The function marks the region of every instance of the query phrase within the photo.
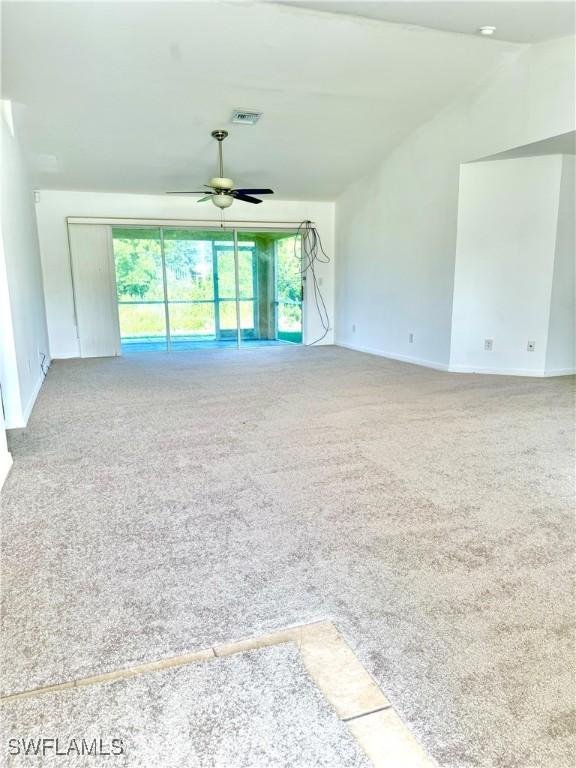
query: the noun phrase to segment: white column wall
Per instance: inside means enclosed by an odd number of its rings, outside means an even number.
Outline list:
[[[562,156],[541,156],[466,164],[461,167],[451,343],[450,370],[535,375],[545,374],[562,167]],[[491,351],[484,348],[486,338],[494,342]],[[534,342],[534,351],[528,351],[528,341]]]
[[[524,48],[518,58],[488,75],[484,82],[402,140],[370,173],[352,184],[337,200],[337,288],[336,343],[407,361],[444,368],[449,365],[451,332],[460,164],[575,130],[574,63],[574,36]]]
[[[576,373],[576,305],[575,297],[576,289],[576,267],[575,216],[576,207],[575,194],[575,178],[576,158],[572,156],[563,156],[555,258],[551,302],[551,307],[546,358],[546,375],[559,375],[569,373]]]

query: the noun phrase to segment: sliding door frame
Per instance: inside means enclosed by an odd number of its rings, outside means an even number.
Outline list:
[[[162,270],[164,305],[165,324],[166,346],[166,351],[170,352],[172,348],[171,342],[170,319],[170,314],[168,298],[168,287],[165,257],[164,234],[163,228],[159,228],[160,244],[160,249]],[[113,229],[111,229],[113,235]]]
[[[261,222],[257,224],[250,222],[233,222],[234,226],[216,225],[214,221],[207,223],[173,220],[113,219],[68,217],[67,224],[91,224],[98,223],[107,224],[110,229],[110,241],[113,242],[113,227],[128,226],[133,229],[152,230],[159,230],[166,333],[166,351],[172,351],[172,342],[170,328],[170,316],[165,254],[164,229],[176,230],[197,231],[232,232],[233,238],[232,242],[234,258],[236,321],[236,341],[238,350],[242,347],[242,336],[240,302],[239,259],[239,251],[238,230],[252,232],[280,232],[299,237],[298,228],[302,222],[280,222],[268,225]],[[220,300],[218,290],[218,249],[213,249],[213,270],[215,321],[215,333],[218,338],[220,329],[219,316]],[[256,273],[258,266],[256,262],[253,272],[253,287],[252,292],[254,327],[256,330],[259,314],[256,289],[258,277]],[[305,278],[302,274],[301,282],[302,288],[301,320],[302,330],[302,345],[306,345],[305,318]],[[274,295],[275,327],[277,331],[277,299]],[[118,344],[120,347],[120,331],[118,323]],[[276,257],[272,268],[276,271]],[[276,277],[274,273],[274,284],[276,287]],[[115,279],[114,288],[116,292]]]
[[[280,232],[289,235],[298,236],[297,228],[289,222],[270,226],[255,226],[247,222],[242,222],[243,226],[226,227],[216,226],[202,226],[196,222],[176,225],[162,220],[162,224],[156,224],[157,220],[105,219],[110,228],[110,239],[113,240],[113,227],[130,226],[131,229],[154,230],[159,231],[164,303],[164,311],[166,331],[166,351],[170,352],[173,348],[170,327],[170,301],[168,293],[168,285],[164,236],[164,229],[189,231],[232,232],[232,247],[234,255],[234,279],[236,314],[236,345],[239,350],[242,346],[242,325],[240,303],[243,299],[240,294],[239,254],[243,244],[238,241],[238,230],[244,230],[250,232]],[[213,299],[214,309],[214,327],[216,339],[220,336],[220,299],[218,283],[218,251],[223,248],[215,248],[213,243],[212,250]],[[252,274],[252,300],[254,331],[258,326],[259,321],[258,290],[258,265],[252,252],[253,265]],[[302,344],[306,345],[304,288],[305,280],[303,275],[301,279],[302,289],[301,317],[302,329]],[[273,265],[275,327],[278,332],[278,303],[276,293],[276,256]],[[94,223],[95,219],[76,219],[68,218],[68,223]],[[206,302],[188,302],[193,304]]]
[[[237,348],[240,349],[242,344],[240,301],[239,261],[238,240],[238,234],[236,229],[233,229],[233,236],[234,258],[235,290],[235,299],[236,319],[237,327],[236,325]]]

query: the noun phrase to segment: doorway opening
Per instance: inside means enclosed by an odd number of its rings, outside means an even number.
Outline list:
[[[206,230],[160,227],[112,227],[120,333],[122,352],[297,344],[303,341],[303,316],[302,261],[300,235],[286,231]]]

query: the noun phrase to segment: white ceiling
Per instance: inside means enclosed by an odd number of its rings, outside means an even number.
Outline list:
[[[3,3],[3,95],[17,103],[16,117],[37,188],[146,192],[160,192],[171,189],[197,189],[215,173],[216,146],[209,131],[222,126],[231,132],[225,148],[226,171],[240,186],[271,185],[279,199],[332,199],[376,162],[404,136],[521,49],[517,44],[264,3],[226,3],[213,0],[207,3],[51,3]],[[234,107],[262,110],[265,115],[255,127],[228,125]]]
[[[325,12],[347,14],[383,21],[416,25],[441,30],[475,35],[482,26],[496,26],[495,35],[497,39],[521,43],[535,43],[573,34],[575,30],[575,3],[571,0],[369,0],[270,0],[274,2],[287,2],[301,7]]]

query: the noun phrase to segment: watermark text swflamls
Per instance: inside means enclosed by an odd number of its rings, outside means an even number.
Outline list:
[[[119,756],[125,754],[125,746],[123,740],[119,738],[105,739],[101,738],[96,739],[49,737],[28,738],[22,737],[8,739],[8,751],[11,756],[61,756],[65,757],[74,756]]]

